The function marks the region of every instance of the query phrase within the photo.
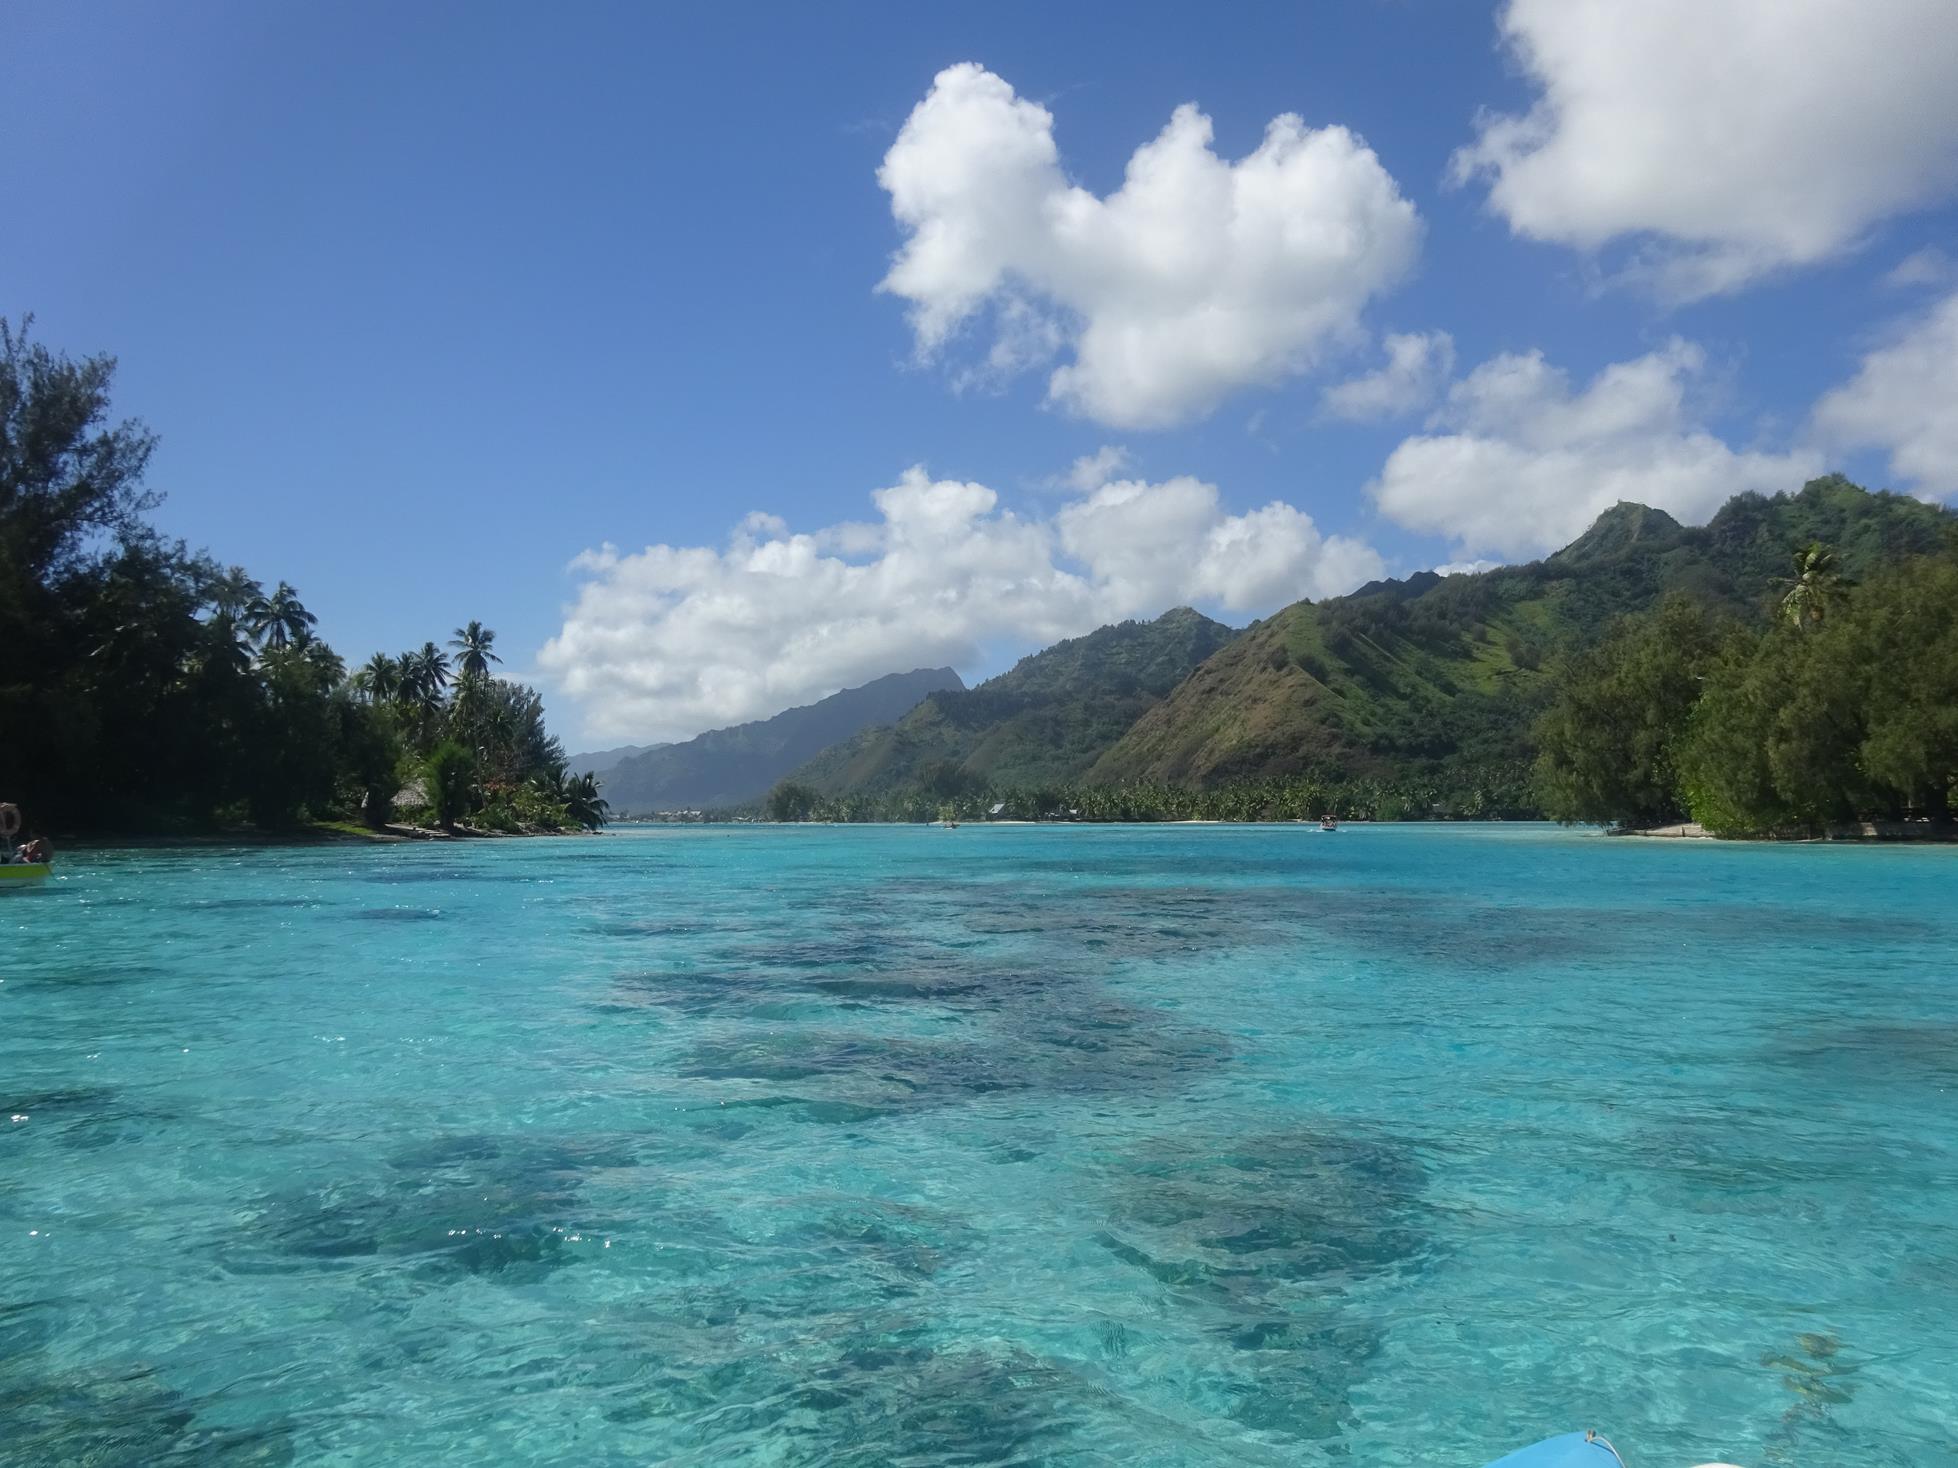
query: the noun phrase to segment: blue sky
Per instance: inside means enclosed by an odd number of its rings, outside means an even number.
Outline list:
[[[1958,490],[1957,300],[1958,30],[1922,1],[1757,0],[1641,6],[1381,2],[1303,6],[940,7],[10,6],[0,24],[9,85],[0,96],[0,308],[61,349],[120,356],[118,407],[160,431],[164,527],[267,580],[290,579],[353,661],[483,618],[572,742],[684,735],[926,661],[980,676],[1053,637],[1189,599],[1237,622],[1385,571],[1541,554],[1623,490],[1697,518],[1733,489],[1792,488],[1819,466],[1938,498]],[[1153,196],[1121,201],[1125,169],[1191,103],[1214,133],[1184,132]],[[1239,168],[1282,114],[1297,114],[1292,173]],[[1384,365],[1393,337],[1406,371],[1327,396]]]

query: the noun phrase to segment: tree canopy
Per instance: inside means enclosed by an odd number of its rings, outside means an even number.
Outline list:
[[[385,820],[399,790],[440,793],[438,817],[507,829],[600,823],[606,812],[594,789],[569,775],[535,690],[492,676],[494,632],[475,620],[456,631],[462,678],[452,692],[451,659],[432,641],[398,659],[377,653],[354,671],[317,635],[318,619],[287,580],[269,592],[241,566],[224,567],[158,535],[147,518],[161,499],[144,482],[157,439],[141,422],[112,422],[113,357],[70,360],[0,319],[0,649],[0,794],[20,802],[30,822],[52,829],[191,830],[247,822],[272,830],[310,819]],[[426,779],[434,754],[451,746],[463,753],[439,760],[441,779]]]
[[[1561,821],[1653,825],[1684,817],[1677,764],[1704,671],[1720,643],[1720,624],[1698,602],[1674,594],[1651,613],[1626,619],[1600,646],[1570,658],[1557,681],[1555,698],[1537,726],[1539,782],[1546,814]]]
[[[1958,790],[1958,555],[1906,556],[1850,588],[1834,575],[1828,548],[1812,544],[1795,553],[1796,575],[1785,580],[1779,618],[1763,627],[1720,622],[1676,600],[1629,619],[1591,655],[1573,660],[1538,733],[1544,805],[1558,819],[1639,826],[1690,816],[1718,835],[1811,832],[1854,820],[1948,819]]]

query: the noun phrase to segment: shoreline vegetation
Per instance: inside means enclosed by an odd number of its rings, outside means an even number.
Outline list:
[[[1702,830],[1712,836],[1766,838],[1945,839],[1958,805],[1958,545],[1948,532],[1941,552],[1890,558],[1858,585],[1841,573],[1833,549],[1815,542],[1794,552],[1771,621],[1749,623],[1675,592],[1651,610],[1619,619],[1597,645],[1569,659],[1537,729],[1537,778],[1546,814],[1567,823],[1587,822],[1637,830]]]
[[[265,832],[251,827],[179,835],[93,831],[72,840],[75,848],[189,849],[215,847],[389,846],[447,842],[467,844],[542,837],[579,838],[608,834],[603,829],[532,830],[509,832],[462,826],[454,831],[394,824],[378,830],[346,822],[317,822],[305,826]],[[1691,821],[1646,828],[1593,826],[1593,834],[1608,839],[1710,842],[1729,844],[1846,845],[1958,845],[1958,823],[1915,822],[1857,822],[1820,831],[1723,837]],[[688,812],[622,818],[607,823],[611,828],[648,826],[755,827],[842,825],[937,828],[946,824],[941,820],[779,821],[765,815]],[[1193,817],[1100,821],[1054,817],[1038,819],[982,817],[954,822],[958,829],[1013,828],[1044,826],[1201,826],[1280,825],[1318,827],[1316,818],[1236,819]],[[1544,817],[1427,817],[1379,819],[1341,818],[1341,828],[1388,825],[1451,826],[1479,824],[1514,825],[1558,825]]]
[[[1607,836],[1658,839],[1717,840],[1748,842],[1882,844],[1942,844],[1958,842],[1958,824],[1925,820],[1908,821],[1865,821],[1832,825],[1815,832],[1805,830],[1724,835],[1693,821],[1671,823],[1654,827],[1609,827],[1604,830]]]
[[[395,823],[374,829],[355,822],[325,820],[269,830],[246,826],[177,833],[93,829],[63,837],[63,849],[132,848],[164,849],[230,847],[385,846],[436,842],[467,843],[554,837],[571,839],[603,835],[603,830],[572,827],[558,830],[536,829],[509,832],[460,825],[453,831]]]
[[[1904,821],[1869,821],[1839,824],[1820,829],[1728,835],[1709,830],[1695,822],[1678,822],[1649,828],[1581,822],[1557,822],[1544,815],[1518,816],[1338,816],[1342,828],[1387,825],[1448,826],[1470,824],[1584,825],[1606,838],[1713,840],[1738,843],[1937,844],[1958,843],[1958,822]],[[1210,817],[1170,816],[1098,819],[1060,815],[1041,817],[980,817],[957,817],[952,824],[962,828],[1074,825],[1282,825],[1317,826],[1320,818],[1287,816]],[[943,826],[945,820],[874,816],[858,819],[779,819],[766,814],[722,812],[678,812],[619,818],[612,826],[724,825],[792,826],[796,825]]]
[[[316,633],[318,619],[284,580],[269,592],[240,566],[225,567],[160,535],[147,518],[162,499],[143,482],[157,439],[140,421],[110,422],[111,356],[73,360],[30,339],[31,316],[16,329],[0,317],[0,693],[0,792],[20,805],[30,827],[66,834],[125,830],[182,838],[249,828],[278,837],[329,829],[405,839],[593,829],[608,813],[594,776],[570,773],[536,690],[496,675],[495,631],[472,619],[442,647],[432,640],[395,657],[378,652],[355,670]]]

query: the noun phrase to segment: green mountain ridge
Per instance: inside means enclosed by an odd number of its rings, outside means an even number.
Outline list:
[[[878,794],[922,786],[948,794],[989,785],[1031,787],[1077,780],[1125,730],[1238,633],[1187,607],[1174,609],[1151,622],[1123,622],[1058,644],[1020,660],[1012,669],[973,688],[932,693],[891,727],[870,729],[822,753],[796,771],[791,778],[825,795]]]
[[[1121,623],[1028,656],[1007,673],[963,693],[935,693],[888,728],[869,729],[815,756],[791,777],[825,797],[874,799],[917,789],[946,797],[1047,787],[1218,787],[1306,775],[1389,782],[1424,791],[1416,807],[1519,814],[1533,811],[1531,727],[1547,703],[1559,660],[1597,642],[1617,619],[1678,591],[1744,620],[1766,619],[1794,548],[1818,540],[1834,547],[1852,580],[1895,558],[1939,549],[1958,523],[1952,513],[1902,495],[1867,491],[1832,475],[1791,494],[1735,496],[1703,526],[1685,526],[1661,510],[1624,502],[1607,511],[1576,541],[1538,562],[1445,576],[1429,571],[1369,584],[1346,596],[1291,605],[1238,634],[1184,607],[1152,622]]]
[[[1735,497],[1703,527],[1685,527],[1664,512],[1626,502],[1606,511],[1580,539],[1540,562],[1444,577],[1430,572],[1367,586],[1348,596],[1286,607],[1219,652],[1105,751],[1087,772],[1088,783],[1160,782],[1203,786],[1324,769],[1360,776],[1430,775],[1445,784],[1517,778],[1532,756],[1529,728],[1544,705],[1554,659],[1596,641],[1615,619],[1678,591],[1744,618],[1763,618],[1794,547],[1818,540],[1836,547],[1852,579],[1895,557],[1937,549],[1955,520],[1943,510],[1903,496],[1869,492],[1833,475],[1790,495]]]

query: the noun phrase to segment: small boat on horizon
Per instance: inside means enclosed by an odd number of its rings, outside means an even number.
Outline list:
[[[1338,830],[1338,822],[1335,816],[1328,814],[1321,818],[1319,825],[1322,831],[1331,832]]]

